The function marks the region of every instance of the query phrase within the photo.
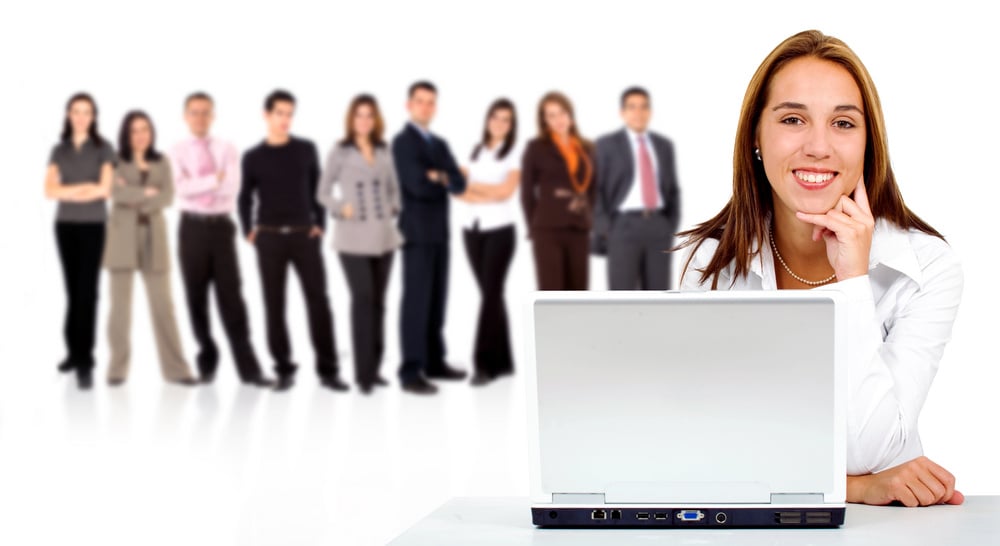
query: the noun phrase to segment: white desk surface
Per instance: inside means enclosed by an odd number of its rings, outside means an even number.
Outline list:
[[[1000,496],[972,496],[961,506],[940,506],[913,508],[848,505],[844,527],[836,529],[538,529],[531,524],[528,498],[507,497],[501,498],[462,497],[451,499],[389,544],[396,546],[501,545],[505,546],[528,545],[560,546],[681,544],[704,545],[871,545],[875,546],[956,545],[1000,545]]]

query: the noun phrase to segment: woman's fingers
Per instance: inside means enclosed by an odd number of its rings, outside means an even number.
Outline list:
[[[926,506],[936,504],[937,499],[932,491],[924,485],[922,481],[918,478],[915,478],[907,483],[907,487],[912,493],[918,502],[918,506]]]
[[[946,502],[951,499],[955,492],[955,479],[954,475],[936,463],[928,459],[924,458],[929,472],[945,487],[945,491],[940,496],[942,502]]]
[[[862,175],[859,180],[854,193],[854,200],[857,204],[868,216],[872,215],[869,201],[864,181],[864,176]]]
[[[919,500],[908,486],[908,484],[902,484],[895,491],[890,491],[890,495],[905,506],[910,507],[915,507],[920,505]]]
[[[838,210],[846,214],[855,220],[865,225],[874,225],[874,219],[869,211],[867,211],[858,203],[846,196],[842,196],[838,203]]]
[[[839,240],[845,240],[853,235],[862,235],[871,228],[867,224],[857,221],[843,211],[831,210],[822,215],[801,213],[796,213],[799,219],[815,225],[820,226],[837,235]],[[813,237],[814,240],[818,240],[817,232],[814,228]]]
[[[945,501],[946,504],[955,505],[960,505],[964,503],[965,496],[958,490],[954,490],[953,495],[949,499]]]
[[[954,478],[949,472],[926,457],[922,456],[900,465],[870,476],[866,483],[863,502],[882,505],[896,501],[908,507],[925,506],[940,504],[963,504],[965,495],[954,489]]]
[[[835,233],[839,233],[850,229],[850,217],[841,212],[832,210],[824,214],[811,214],[799,212],[796,213],[797,217],[801,220],[827,229]]]
[[[922,505],[935,504],[939,504],[947,499],[951,496],[945,484],[940,481],[937,477],[928,471],[926,471],[918,475],[919,482],[931,493],[932,497],[928,503],[922,499]]]

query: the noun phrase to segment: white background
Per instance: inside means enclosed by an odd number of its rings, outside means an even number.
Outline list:
[[[860,55],[875,79],[884,105],[894,166],[907,204],[944,234],[964,261],[967,288],[955,330],[921,418],[925,453],[957,474],[959,488],[968,494],[1000,494],[997,428],[996,230],[998,125],[995,20],[979,3],[802,2],[670,3],[625,1],[580,3],[474,2],[173,2],[17,2],[0,8],[2,207],[0,292],[0,543],[199,544],[383,544],[452,495],[526,495],[523,393],[519,375],[480,391],[453,384],[432,400],[401,396],[396,385],[369,398],[318,390],[297,283],[290,283],[289,314],[296,357],[303,366],[297,389],[282,395],[240,388],[226,354],[216,386],[189,390],[161,385],[142,289],[136,285],[133,375],[125,388],[112,392],[105,386],[107,285],[102,288],[96,389],[83,395],[53,369],[64,353],[61,332],[64,298],[52,227],[54,206],[41,196],[46,157],[59,134],[65,101],[75,90],[90,90],[99,102],[101,132],[114,140],[124,111],[139,106],[153,115],[162,149],[184,134],[182,98],[201,88],[217,97],[217,134],[248,148],[262,137],[261,103],[266,93],[281,85],[300,98],[293,133],[315,140],[323,154],[341,134],[344,110],[354,93],[372,91],[381,100],[390,137],[405,121],[405,88],[413,79],[430,78],[440,86],[439,113],[433,127],[463,159],[472,148],[489,101],[504,94],[519,106],[522,142],[534,134],[536,100],[548,89],[562,89],[574,100],[582,133],[590,138],[617,129],[617,96],[626,85],[642,84],[653,93],[654,128],[675,140],[686,227],[717,212],[730,193],[732,146],[741,99],[752,72],[771,49],[793,32],[814,27],[843,39]],[[468,368],[478,298],[453,216],[452,268],[446,333],[452,361]],[[522,224],[508,289],[515,341],[521,339],[520,306],[535,279]],[[327,246],[326,261],[345,376],[351,378],[347,291],[339,264]],[[255,347],[267,363],[259,282],[252,249],[241,243],[240,257]],[[398,360],[399,259],[389,288],[388,349],[383,371],[392,379]],[[180,278],[173,276],[174,298],[187,353],[194,355]],[[591,288],[604,289],[604,261],[593,258]],[[167,214],[172,238],[176,232],[176,211]],[[216,320],[217,343],[226,345]]]

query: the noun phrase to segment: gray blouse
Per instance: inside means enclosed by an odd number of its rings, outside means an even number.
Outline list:
[[[98,147],[92,140],[86,139],[78,150],[71,142],[61,142],[54,147],[50,155],[49,163],[56,166],[59,172],[61,184],[68,185],[87,183],[99,183],[101,171],[105,163],[114,166],[116,155],[110,143],[103,139]],[[56,222],[89,223],[104,223],[107,219],[107,211],[104,198],[86,202],[59,201],[56,216]]]
[[[402,238],[396,226],[396,218],[400,210],[398,182],[390,153],[385,145],[375,147],[373,164],[369,164],[356,146],[337,144],[329,151],[317,190],[317,200],[324,205],[335,220],[333,246],[339,252],[364,255],[382,255],[401,246]],[[349,220],[340,214],[345,203],[353,207],[353,215]]]

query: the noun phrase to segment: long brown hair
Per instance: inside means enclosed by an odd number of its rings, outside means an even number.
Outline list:
[[[150,142],[148,147],[143,154],[144,161],[156,161],[162,158],[162,154],[156,148],[156,132],[155,127],[149,115],[145,112],[141,110],[132,110],[127,112],[122,122],[119,133],[119,144],[118,155],[126,162],[132,162],[134,159],[134,152],[131,140],[131,133],[133,124],[138,120],[143,120],[148,124],[150,132]]]
[[[383,136],[384,130],[384,122],[378,106],[377,101],[373,95],[367,94],[359,94],[352,99],[345,117],[345,135],[340,141],[341,146],[350,146],[355,144],[356,135],[353,126],[353,120],[359,108],[363,106],[369,106],[373,112],[374,124],[369,138],[373,146],[381,146],[385,145]]]
[[[70,111],[76,102],[87,102],[90,106],[92,110],[92,120],[88,128],[88,137],[94,146],[100,148],[103,144],[103,139],[99,136],[97,120],[98,112],[96,103],[94,99],[90,94],[83,92],[79,92],[70,97],[66,104],[63,128],[60,138],[61,141],[67,143],[71,142],[73,133],[72,125],[69,118]]]
[[[482,149],[489,144],[492,137],[489,131],[489,124],[491,119],[496,112],[505,110],[509,112],[511,116],[511,125],[497,154],[497,159],[504,159],[512,149],[516,141],[517,133],[517,119],[516,110],[513,102],[506,98],[499,98],[492,103],[488,109],[484,123],[483,135],[481,141],[474,147],[471,158],[474,162],[477,159]]]
[[[581,143],[584,148],[589,151],[591,147],[591,143],[580,135],[577,125],[575,117],[574,109],[570,100],[565,94],[557,91],[550,91],[543,96],[539,102],[537,110],[537,129],[539,138],[550,138],[550,131],[545,120],[545,108],[548,103],[555,103],[565,110],[570,118],[570,127],[569,132],[572,137]]]
[[[707,238],[719,239],[719,244],[709,264],[700,270],[700,283],[712,278],[711,289],[717,289],[719,275],[731,262],[735,263],[733,279],[748,275],[751,261],[761,253],[762,244],[755,249],[754,244],[765,240],[768,232],[767,218],[774,210],[770,185],[761,162],[754,160],[754,142],[762,111],[768,99],[769,86],[775,74],[791,60],[809,56],[837,63],[849,72],[858,86],[862,97],[866,132],[866,147],[864,159],[864,181],[873,215],[876,219],[883,218],[904,229],[915,229],[943,239],[942,235],[906,208],[890,164],[884,119],[879,97],[872,79],[860,59],[843,41],[811,29],[791,36],[776,47],[760,65],[750,81],[743,102],[739,119],[733,157],[733,196],[715,217],[677,235],[687,239],[673,250],[694,246],[684,268],[685,272],[697,250]]]

